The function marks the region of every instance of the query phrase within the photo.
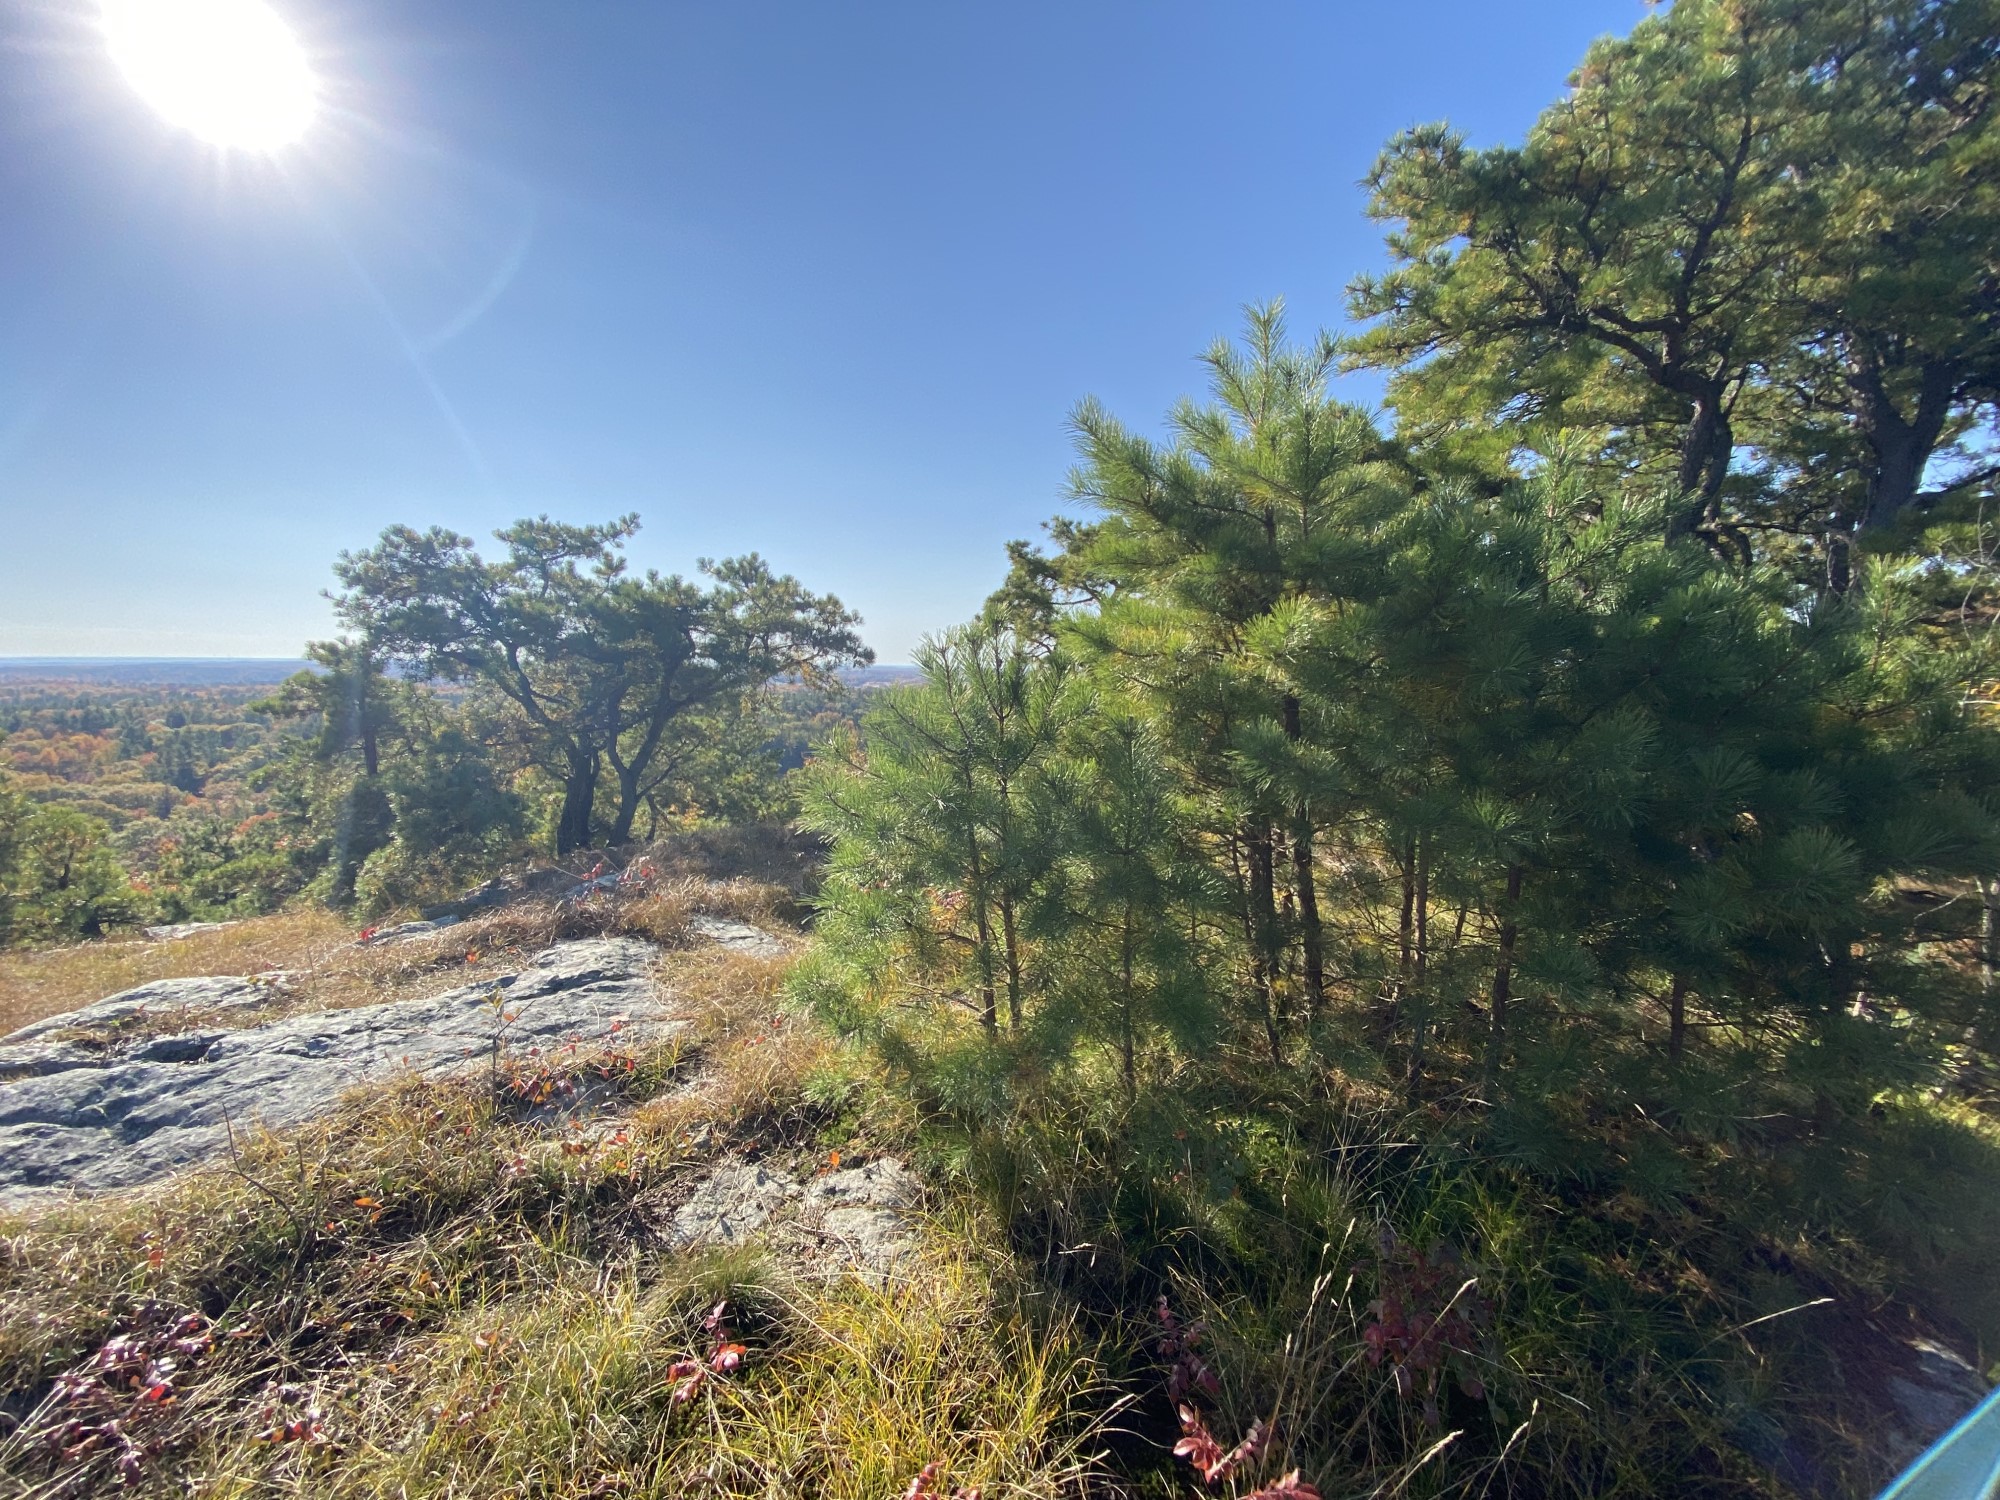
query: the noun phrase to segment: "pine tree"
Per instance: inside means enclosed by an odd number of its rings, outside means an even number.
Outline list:
[[[802,796],[805,823],[836,840],[829,900],[859,899],[869,887],[886,883],[928,898],[905,909],[902,919],[914,935],[958,948],[969,959],[982,1025],[997,1032],[1003,986],[1009,1030],[1022,1028],[1031,981],[1022,920],[1048,868],[1034,812],[1038,786],[1070,715],[1063,663],[1035,652],[1005,628],[973,627],[924,642],[915,654],[924,683],[882,693],[862,720],[864,743],[807,768]]]
[[[281,779],[303,798],[295,813],[302,821],[326,823],[331,843],[328,900],[338,907],[353,899],[356,876],[366,860],[392,838],[394,813],[380,775],[385,743],[401,735],[412,709],[411,692],[385,676],[381,656],[367,641],[309,642],[306,653],[319,669],[293,674],[273,695],[248,705],[254,711],[305,722],[311,728],[301,750],[308,764],[293,765]]]
[[[1076,532],[1069,576],[1102,579],[1098,610],[1068,620],[1076,646],[1141,695],[1174,738],[1178,757],[1207,801],[1211,835],[1227,852],[1240,899],[1250,984],[1274,1062],[1283,1060],[1279,984],[1289,927],[1299,943],[1305,1010],[1316,1016],[1324,1006],[1327,971],[1316,844],[1330,786],[1306,744],[1305,704],[1253,670],[1252,634],[1275,616],[1373,564],[1372,528],[1401,498],[1387,471],[1391,454],[1364,412],[1329,399],[1326,388],[1336,351],[1325,337],[1303,350],[1288,345],[1280,303],[1250,310],[1243,349],[1220,342],[1208,352],[1212,405],[1183,404],[1172,415],[1176,443],[1163,449],[1131,433],[1090,402],[1075,417],[1083,460],[1071,483],[1074,495],[1104,514],[1089,530]],[[1287,882],[1294,915],[1284,922],[1277,899]]]
[[[1040,894],[1034,926],[1051,944],[1061,1027],[1112,1043],[1129,1103],[1138,1099],[1142,1052],[1155,1034],[1165,1032],[1185,1051],[1198,1050],[1213,1030],[1209,998],[1191,931],[1217,894],[1193,848],[1174,778],[1155,733],[1138,717],[1100,700],[1067,737],[1062,759],[1043,783],[1045,837],[1062,849]]]

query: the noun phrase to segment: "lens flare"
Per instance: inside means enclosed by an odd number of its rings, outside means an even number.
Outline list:
[[[305,132],[316,112],[317,86],[303,48],[284,20],[262,0],[102,0],[102,27],[112,58],[140,96],[168,122],[220,147],[269,152],[290,144]]]

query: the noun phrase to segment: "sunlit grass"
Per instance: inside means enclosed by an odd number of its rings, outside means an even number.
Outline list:
[[[214,975],[248,975],[271,970],[314,970],[326,964],[354,938],[355,925],[322,908],[306,907],[246,921],[167,943],[127,937],[35,950],[0,950],[0,1035],[51,1015],[73,1010],[115,993],[153,980]]]
[[[561,1130],[513,1121],[476,1087],[411,1084],[354,1105],[321,1127],[253,1140],[239,1159],[156,1192],[17,1216],[0,1224],[0,1378],[12,1390],[40,1394],[149,1303],[211,1312],[216,1347],[189,1369],[146,1482],[182,1476],[208,1495],[682,1495],[893,1495],[931,1460],[993,1495],[1059,1495],[1086,1467],[1093,1368],[1074,1326],[1033,1315],[987,1231],[961,1245],[935,1245],[885,1286],[799,1275],[756,1255],[668,1252],[634,1215],[643,1196],[684,1164],[685,1110],[651,1127],[632,1117],[626,1142],[581,1157],[539,1148]],[[699,1311],[719,1296],[733,1300],[752,1355],[737,1377],[712,1380],[687,1407],[671,1402],[667,1366],[696,1346]],[[30,1434],[0,1440],[0,1471],[53,1493],[85,1493],[108,1479],[103,1465],[54,1463]],[[310,1416],[321,1436],[287,1443],[259,1436]],[[779,1070],[760,1073],[770,1111],[786,1110]],[[676,1079],[671,1059],[646,1058],[640,1077]],[[709,1124],[729,1127],[731,1103],[708,1107]],[[751,1052],[766,1056],[784,1044],[765,1035]]]
[[[289,978],[274,994],[274,1005],[286,1011],[338,1009],[427,994],[516,970],[539,950],[560,940],[609,932],[631,934],[674,947],[689,941],[688,921],[698,913],[733,917],[785,929],[779,915],[789,901],[782,888],[746,880],[704,880],[686,876],[641,897],[578,903],[526,902],[485,913],[424,938],[388,946],[356,946],[360,924],[310,903],[169,942],[119,938],[46,949],[0,951],[0,1034],[157,979],[284,972]]]
[[[775,1008],[786,961],[697,947],[667,953],[660,980],[692,1024],[685,1037],[637,1055],[626,1100],[583,1132],[520,1115],[479,1081],[403,1082],[358,1094],[322,1123],[247,1139],[236,1156],[156,1189],[0,1217],[0,1385],[22,1394],[0,1429],[0,1473],[25,1493],[91,1494],[115,1483],[105,1454],[57,1457],[32,1406],[114,1334],[143,1324],[148,1306],[207,1315],[215,1345],[175,1377],[176,1402],[149,1429],[141,1492],[382,1496],[593,1495],[892,1496],[927,1462],[994,1497],[1069,1494],[1089,1468],[1100,1401],[1089,1339],[1027,1292],[991,1225],[965,1206],[887,1286],[787,1265],[755,1251],[686,1254],[668,1249],[647,1219],[649,1194],[747,1137],[819,1152],[826,1131],[848,1140],[859,1118],[837,1106],[856,1090],[815,1081],[858,1065],[815,1028]],[[743,1370],[676,1406],[667,1367],[697,1346],[700,1312],[727,1297],[751,1354]]]

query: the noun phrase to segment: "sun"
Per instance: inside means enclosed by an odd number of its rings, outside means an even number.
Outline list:
[[[219,147],[269,152],[289,144],[305,132],[317,109],[317,85],[302,46],[284,21],[262,0],[101,0],[102,25],[111,56],[140,96],[168,121]]]

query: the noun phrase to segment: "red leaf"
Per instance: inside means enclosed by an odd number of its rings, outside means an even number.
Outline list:
[[[1180,1404],[1177,1409],[1184,1435],[1173,1449],[1175,1456],[1185,1458],[1207,1481],[1215,1474],[1224,1457],[1223,1450],[1198,1412],[1188,1404]]]
[[[668,1378],[676,1382],[669,1398],[675,1404],[684,1404],[692,1398],[709,1372],[698,1362],[690,1358],[684,1358],[674,1362],[668,1369]]]

